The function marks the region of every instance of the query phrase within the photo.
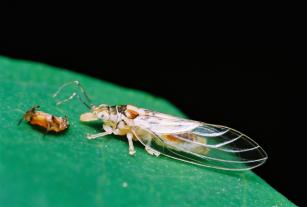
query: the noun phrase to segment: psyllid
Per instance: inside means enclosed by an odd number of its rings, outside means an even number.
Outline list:
[[[202,166],[226,170],[247,170],[252,169],[261,165],[266,161],[268,157],[265,151],[254,141],[246,135],[234,129],[224,126],[211,124],[182,118],[150,110],[130,105],[122,105],[110,106],[105,104],[93,105],[86,92],[78,80],[62,85],[59,89],[53,96],[54,98],[66,87],[70,85],[76,85],[83,96],[81,97],[77,91],[67,98],[56,102],[59,105],[76,97],[91,111],[81,114],[80,119],[81,122],[87,122],[101,120],[103,123],[102,127],[104,131],[97,134],[86,135],[88,139],[94,139],[112,134],[128,137],[129,155],[135,155],[135,151],[133,141],[138,141],[144,145],[145,149],[150,155],[158,156],[161,154],[179,160]]]

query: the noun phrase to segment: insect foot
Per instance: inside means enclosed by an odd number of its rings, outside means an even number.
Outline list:
[[[157,158],[160,154],[158,151],[154,150],[149,147],[146,146],[145,149],[150,155],[155,155]]]
[[[93,134],[86,134],[86,138],[89,139],[94,139],[97,138],[93,136]]]
[[[134,156],[136,152],[134,149],[129,149],[129,154],[132,156]]]

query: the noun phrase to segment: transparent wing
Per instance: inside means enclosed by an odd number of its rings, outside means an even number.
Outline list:
[[[203,166],[214,168],[229,170],[246,170],[254,168],[264,163],[267,159],[267,155],[261,147],[249,137],[233,129],[224,126],[214,125],[174,117],[170,116],[170,118],[166,117],[162,118],[159,115],[155,117],[146,115],[148,116],[139,117],[136,121],[136,125],[131,128],[134,134],[142,144],[160,152],[160,153],[173,158]]]

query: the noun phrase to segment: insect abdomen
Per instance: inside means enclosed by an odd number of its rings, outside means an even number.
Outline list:
[[[180,148],[191,151],[192,152],[203,154],[203,155],[208,154],[209,150],[209,148],[202,146],[196,145],[193,143],[192,142],[197,140],[198,141],[199,141],[197,137],[198,136],[191,136],[190,134],[186,134],[186,138],[190,140],[191,142],[184,141],[180,139],[175,135],[171,134],[165,134],[167,135],[163,135],[160,137],[164,138],[167,143],[175,149],[178,149],[180,152]],[[204,139],[202,139],[202,143],[205,144],[206,144],[206,140]]]

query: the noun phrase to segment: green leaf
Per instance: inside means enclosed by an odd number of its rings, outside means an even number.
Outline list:
[[[69,71],[41,64],[0,57],[0,98],[1,106],[0,124],[1,128],[0,137],[0,206],[21,206],[25,207],[46,206],[151,206],[295,206],[251,171],[243,173],[221,171],[201,167],[178,161],[162,156],[156,157],[148,155],[140,144],[136,144],[136,157],[131,157],[128,153],[127,139],[123,137],[109,136],[101,139],[91,140],[84,139],[87,133],[96,133],[101,131],[101,124],[84,124],[79,122],[79,115],[88,110],[76,99],[58,108],[51,96],[58,88],[63,83],[74,80],[80,80],[95,103],[99,104],[103,103],[115,105],[124,104],[132,104],[142,107],[180,116],[185,116],[167,101],[140,91],[129,89]],[[71,126],[65,134],[49,134],[43,137],[43,133],[24,122],[20,126],[16,125],[26,110],[37,104],[41,106],[41,110],[60,116],[69,115]]]

